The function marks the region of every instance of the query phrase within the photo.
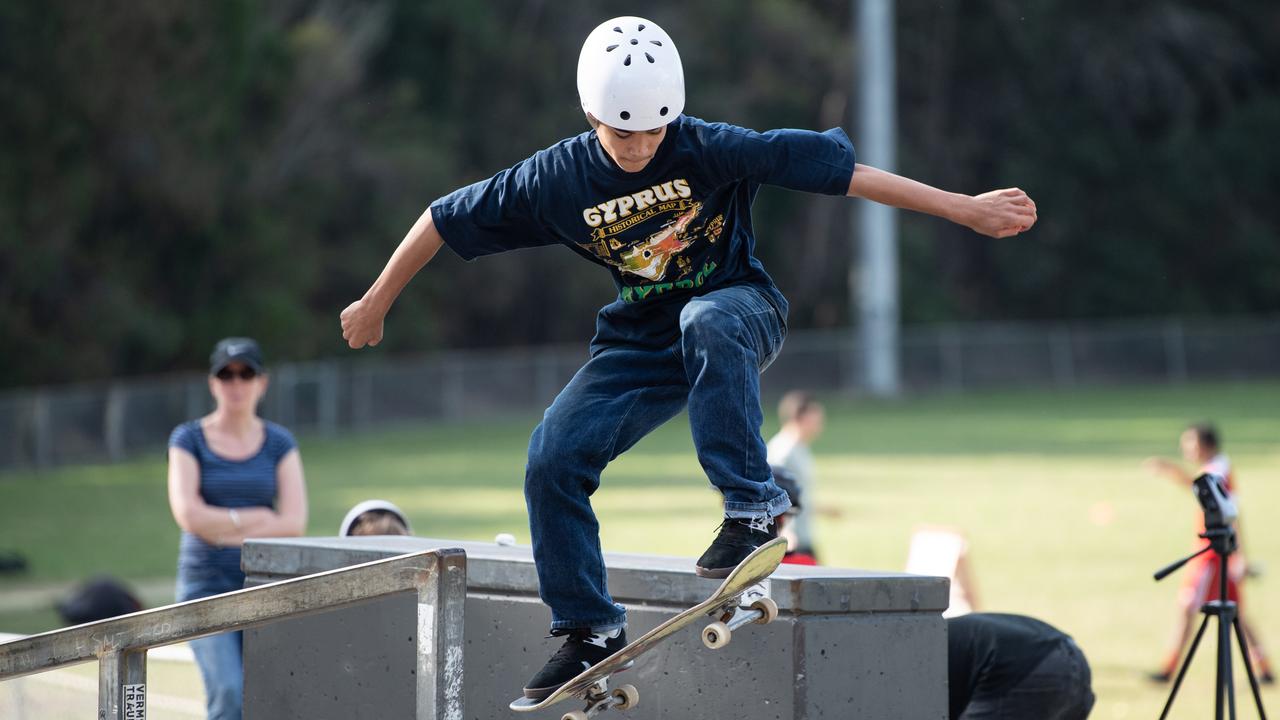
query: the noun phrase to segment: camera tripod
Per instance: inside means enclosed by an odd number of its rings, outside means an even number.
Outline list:
[[[1209,540],[1209,544],[1197,552],[1165,567],[1153,574],[1156,581],[1161,580],[1193,559],[1211,551],[1217,555],[1218,599],[1206,602],[1200,610],[1204,618],[1177,675],[1160,718],[1163,720],[1167,717],[1211,617],[1218,618],[1218,644],[1215,701],[1215,720],[1223,720],[1223,697],[1227,699],[1230,720],[1236,720],[1236,710],[1231,643],[1231,631],[1233,627],[1241,651],[1260,720],[1266,720],[1266,715],[1262,704],[1258,682],[1250,659],[1247,641],[1240,624],[1236,602],[1227,599],[1227,567],[1229,555],[1237,549],[1237,541],[1234,529],[1228,526],[1209,529],[1199,537]]]

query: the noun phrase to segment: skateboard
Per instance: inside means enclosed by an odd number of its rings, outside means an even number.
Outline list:
[[[566,713],[561,720],[586,720],[612,707],[624,710],[638,705],[639,691],[630,683],[610,690],[607,681],[612,674],[630,667],[635,659],[677,631],[698,622],[703,615],[715,619],[702,630],[702,641],[709,649],[719,649],[730,643],[734,629],[750,623],[764,624],[776,619],[778,612],[777,605],[767,594],[762,583],[779,565],[786,551],[786,539],[778,538],[760,546],[735,567],[712,595],[702,602],[670,618],[599,663],[570,680],[542,701],[522,697],[510,702],[510,709],[517,712],[533,712],[573,697],[587,702],[583,710]]]

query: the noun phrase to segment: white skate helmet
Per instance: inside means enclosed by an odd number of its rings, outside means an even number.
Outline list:
[[[403,511],[394,504],[389,501],[378,499],[371,499],[359,503],[348,511],[340,526],[339,535],[344,537],[349,536],[351,530],[357,519],[366,512],[379,511],[389,512],[397,517],[405,527],[408,532],[412,534],[411,526]]]
[[[673,40],[659,26],[644,18],[624,16],[605,21],[590,33],[581,50],[577,71],[577,85],[583,110],[605,124],[624,131],[644,131],[661,127],[671,122],[682,112],[685,98],[682,64]]]

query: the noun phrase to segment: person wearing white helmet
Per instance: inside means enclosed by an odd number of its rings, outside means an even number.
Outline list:
[[[992,237],[1006,237],[1029,229],[1036,220],[1035,204],[1019,189],[1005,189],[974,196],[950,193],[856,163],[853,145],[844,131],[775,130],[763,133],[686,116],[683,70],[675,43],[659,26],[642,17],[618,17],[600,24],[586,39],[578,61],[578,91],[590,130],[566,139],[489,178],[439,198],[424,211],[366,294],[341,312],[343,337],[353,349],[380,342],[389,306],[408,282],[446,244],[463,259],[534,246],[560,245],[611,272],[619,294],[600,311],[589,359],[553,402],[531,436],[524,484],[542,600],[551,608],[551,634],[568,636],[563,645],[525,687],[526,697],[543,699],[572,676],[626,645],[626,612],[609,595],[597,521],[589,502],[605,466],[648,433],[686,408],[700,465],[724,497],[724,516],[715,540],[696,563],[698,575],[722,578],[748,553],[777,534],[774,518],[786,511],[790,501],[772,478],[760,429],[759,374],[779,352],[786,332],[787,302],[755,256],[750,207],[760,185],[863,198],[946,218]]]
[[[622,132],[649,132],[667,125],[678,117],[683,109],[685,100],[682,62],[674,42],[661,28],[642,18],[620,17],[601,24],[586,39],[580,53],[577,71],[577,85],[582,109],[592,119]]]
[[[344,517],[339,527],[339,536],[404,535],[413,535],[412,529],[407,517],[399,507],[389,501],[378,499],[372,499],[363,501],[352,507]]]

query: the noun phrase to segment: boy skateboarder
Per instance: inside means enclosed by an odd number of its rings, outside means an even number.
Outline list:
[[[771,184],[803,191],[860,197],[947,218],[994,237],[1012,236],[1035,224],[1035,204],[1019,189],[1000,190],[973,197],[949,193],[855,163],[853,146],[843,131],[778,130],[762,133],[685,116],[682,61],[670,36],[643,17],[619,17],[601,24],[586,38],[578,63],[577,88],[591,130],[562,141],[493,176],[436,200],[418,219],[367,293],[341,313],[343,336],[352,348],[378,344],[387,310],[404,286],[445,244],[465,259],[520,248],[558,244],[611,271],[620,294],[599,312],[589,359],[547,410],[530,441],[524,486],[542,599],[552,611],[552,634],[568,636],[563,646],[525,686],[525,696],[541,700],[566,681],[625,645],[626,614],[608,593],[597,523],[589,501],[606,464],[687,406],[698,460],[725,500],[725,516],[715,540],[697,562],[698,575],[721,578],[754,549],[777,535],[774,519],[790,505],[785,493],[773,482],[760,429],[759,374],[779,352],[786,332],[787,303],[755,256],[750,206],[760,185]]]

